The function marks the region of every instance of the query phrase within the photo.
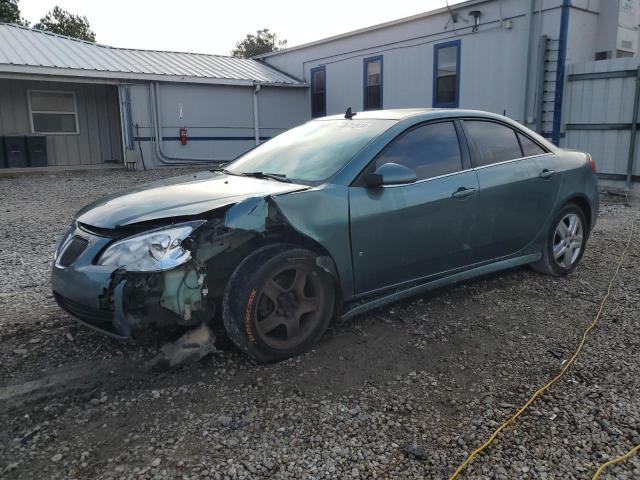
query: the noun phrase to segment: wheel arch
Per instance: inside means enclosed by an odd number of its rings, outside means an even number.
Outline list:
[[[217,255],[210,258],[206,261],[210,279],[209,290],[215,298],[221,296],[233,273],[243,260],[257,250],[272,245],[285,244],[315,252],[318,256],[316,261],[317,265],[329,274],[332,280],[336,296],[336,314],[344,302],[344,294],[335,262],[330,253],[317,241],[299,232],[289,225],[282,224],[269,229],[262,234],[238,231],[237,233],[240,238],[238,247],[221,255]]]
[[[579,207],[583,212],[585,216],[587,223],[587,231],[590,232],[592,227],[592,207],[589,200],[585,195],[578,194],[569,197],[565,201],[560,204],[560,208],[561,208],[568,204],[572,203]]]

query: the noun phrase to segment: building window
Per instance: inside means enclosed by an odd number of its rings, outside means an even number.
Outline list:
[[[326,115],[326,69],[323,65],[322,67],[312,68],[310,73],[311,77],[311,87],[312,117],[320,117]]]
[[[460,40],[439,44],[434,46],[433,96],[433,107],[458,108],[459,104],[460,72],[460,56],[461,44]]]
[[[28,96],[31,121],[31,129],[33,133],[54,134],[78,134],[78,129],[77,112],[75,94],[71,92],[45,91],[29,91]]]
[[[364,97],[363,104],[364,110],[379,109],[383,109],[383,61],[382,56],[375,56],[377,57],[365,58],[364,61]]]

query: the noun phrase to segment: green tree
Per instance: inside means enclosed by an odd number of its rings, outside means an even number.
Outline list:
[[[247,58],[277,50],[286,46],[288,40],[280,40],[275,33],[270,32],[268,28],[256,31],[256,34],[248,34],[245,39],[237,42],[235,49],[232,50],[231,54],[235,57]]]
[[[88,19],[84,16],[74,15],[67,11],[62,9],[58,6],[56,6],[44,16],[38,23],[34,25],[34,28],[91,42],[96,42],[95,34],[90,28]]]
[[[28,21],[21,17],[19,6],[19,0],[0,0],[0,22],[12,23],[25,26],[29,25]]]

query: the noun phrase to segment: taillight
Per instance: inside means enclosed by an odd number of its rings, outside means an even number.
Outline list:
[[[595,173],[597,172],[595,160],[593,158],[590,154],[587,154],[588,156],[589,165],[592,171]]]

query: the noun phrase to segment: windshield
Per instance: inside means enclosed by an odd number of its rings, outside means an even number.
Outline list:
[[[265,174],[276,174],[295,181],[310,182],[319,182],[328,178],[338,171],[352,159],[356,153],[370,141],[396,122],[395,120],[368,119],[364,120],[341,120],[331,120],[313,121],[287,131],[275,137],[245,154],[225,167],[227,171],[238,174],[247,174],[259,172]]]

